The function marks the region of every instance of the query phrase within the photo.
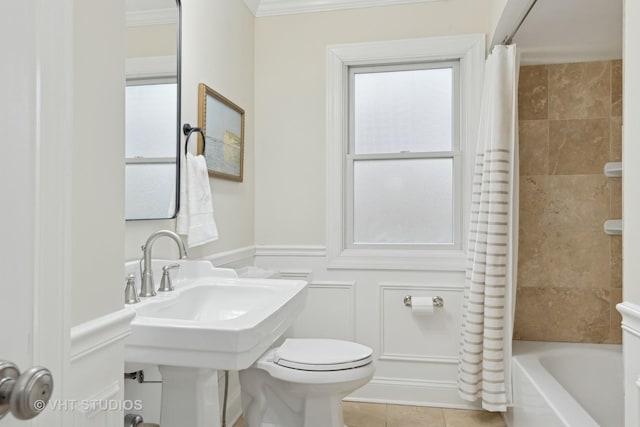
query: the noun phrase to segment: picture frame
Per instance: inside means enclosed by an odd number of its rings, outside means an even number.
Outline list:
[[[198,143],[198,154],[204,155],[207,165],[209,176],[240,182],[243,182],[244,131],[245,113],[243,109],[225,97],[201,82],[198,88],[198,124],[206,137],[199,136]]]

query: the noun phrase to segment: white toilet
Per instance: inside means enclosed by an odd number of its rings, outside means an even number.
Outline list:
[[[249,427],[344,427],[341,404],[343,398],[370,381],[375,371],[371,348],[352,342],[328,339],[288,339],[279,347],[268,351],[249,369],[240,371],[240,380],[242,395],[242,405],[245,424]]]

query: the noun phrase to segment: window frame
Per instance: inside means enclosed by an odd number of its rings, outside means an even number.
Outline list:
[[[336,45],[327,47],[327,248],[327,265],[329,269],[350,269],[464,271],[466,256],[466,240],[470,207],[470,199],[484,65],[485,42],[483,33],[469,35]],[[346,158],[349,153],[350,121],[349,88],[350,68],[402,64],[448,62],[459,62],[459,127],[460,166],[454,173],[460,186],[457,212],[460,219],[459,243],[450,248],[435,247],[395,246],[390,248],[351,246],[347,243],[349,229],[345,213],[349,203],[347,187],[349,172]]]
[[[345,210],[345,236],[344,247],[350,249],[422,249],[428,250],[441,249],[461,249],[461,229],[462,225],[461,204],[461,172],[462,152],[460,146],[460,96],[459,61],[448,60],[401,64],[383,65],[349,66],[348,95],[348,118],[349,134],[346,158],[346,174],[344,178]],[[355,195],[354,168],[355,162],[362,160],[404,160],[406,159],[452,159],[453,207],[452,225],[453,238],[451,244],[423,243],[355,243],[355,220],[354,199]],[[430,152],[406,152],[359,154],[355,154],[355,127],[354,123],[355,111],[355,88],[354,79],[356,74],[435,69],[451,68],[452,72],[452,146],[450,151]]]

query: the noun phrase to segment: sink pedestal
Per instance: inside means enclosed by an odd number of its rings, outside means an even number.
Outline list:
[[[218,378],[217,370],[204,368],[196,368],[165,366],[159,367],[162,378],[162,399],[160,423],[162,427],[220,427],[220,410]]]

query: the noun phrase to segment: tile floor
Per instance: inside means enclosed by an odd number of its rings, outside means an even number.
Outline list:
[[[407,406],[351,402],[343,402],[344,423],[349,427],[506,427],[500,414],[481,411],[462,410],[442,408]],[[233,427],[245,427],[242,417]]]

